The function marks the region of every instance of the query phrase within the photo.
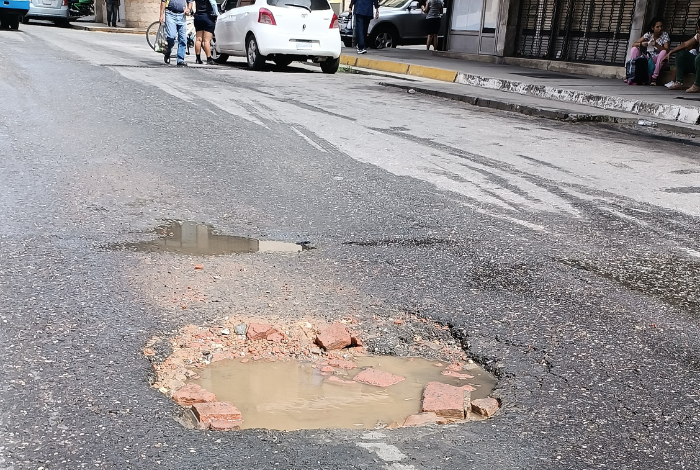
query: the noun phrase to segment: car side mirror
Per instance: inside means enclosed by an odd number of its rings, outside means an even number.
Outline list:
[[[418,1],[412,1],[408,7],[408,11],[410,11],[413,9],[418,9],[420,8],[419,3]]]

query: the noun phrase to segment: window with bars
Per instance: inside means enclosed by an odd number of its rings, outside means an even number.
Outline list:
[[[517,54],[521,56],[570,61],[624,64],[635,7],[636,0],[523,0],[520,5]]]
[[[664,27],[670,36],[672,48],[696,34],[696,25],[697,21],[700,16],[700,0],[669,0],[665,2],[663,13]]]

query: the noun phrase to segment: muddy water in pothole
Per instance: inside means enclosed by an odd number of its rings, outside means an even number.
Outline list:
[[[237,253],[245,253],[266,252],[289,253],[301,252],[303,248],[300,244],[224,235],[214,234],[212,226],[193,222],[174,222],[170,224],[158,227],[155,232],[161,235],[158,239],[146,242],[126,244],[125,247],[138,251],[145,251],[150,252],[157,251],[174,252],[186,255],[225,255]]]
[[[335,375],[344,380],[350,380],[366,366],[406,377],[406,380],[386,388],[357,383],[339,384],[328,382],[329,375],[324,375],[309,362],[256,362],[242,363],[236,360],[218,362],[198,371],[200,378],[192,381],[216,395],[218,401],[230,401],[241,411],[243,418],[243,428],[264,428],[280,430],[331,428],[374,428],[378,425],[402,424],[407,417],[421,411],[421,400],[423,388],[428,382],[435,381],[458,386],[469,384],[478,389],[470,394],[472,399],[487,397],[497,382],[494,377],[476,366],[464,372],[475,377],[465,380],[440,375],[445,366],[436,366],[436,362],[415,358],[389,357],[362,357],[354,360],[358,368],[347,371],[337,371]]]

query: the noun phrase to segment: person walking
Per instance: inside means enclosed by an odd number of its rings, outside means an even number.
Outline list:
[[[426,4],[422,7],[422,11],[426,14],[427,30],[428,34],[427,39],[427,50],[429,50],[432,42],[434,50],[437,50],[438,44],[438,36],[441,24],[441,19],[443,14],[444,4],[442,0],[428,0]]]
[[[120,0],[105,0],[107,19],[108,26],[112,27],[116,27],[116,24],[118,16],[118,11],[120,4]]]
[[[194,25],[196,30],[195,51],[197,64],[203,64],[200,54],[203,47],[207,65],[214,65],[215,63],[211,56],[211,41],[214,33],[216,21],[219,13],[215,0],[195,0],[195,4]]]
[[[185,53],[187,45],[186,28],[186,21],[185,16],[191,11],[193,0],[161,0],[160,15],[160,22],[165,24],[165,29],[167,41],[167,46],[164,55],[164,63],[170,64],[170,57],[176,38],[178,42],[177,55],[177,66],[186,66],[185,59]]]
[[[378,20],[379,16],[379,5],[378,0],[351,0],[349,8],[349,12],[355,17],[355,34],[358,54],[366,54],[367,52],[365,41],[368,33],[370,23],[373,17]],[[373,16],[373,7],[376,12]]]
[[[678,56],[675,63],[676,69],[675,68],[676,76],[673,85],[667,88],[671,90],[684,90],[683,79],[684,75],[691,72],[695,72],[695,77],[694,84],[685,91],[689,93],[700,93],[700,56],[698,49],[700,42],[700,20],[697,21],[696,28],[696,33],[693,37],[674,48],[664,59],[667,61],[674,53],[678,52]]]
[[[643,37],[634,42],[631,51],[631,60],[639,58],[643,53],[644,47],[655,64],[655,68],[652,76],[651,85],[656,85],[656,81],[664,61],[669,52],[670,38],[667,32],[664,31],[664,24],[662,18],[654,18],[650,23],[647,34],[646,32]]]

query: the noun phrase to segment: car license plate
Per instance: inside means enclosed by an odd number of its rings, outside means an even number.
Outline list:
[[[310,42],[297,41],[296,44],[296,49],[299,50],[308,50],[312,49],[312,43]]]

